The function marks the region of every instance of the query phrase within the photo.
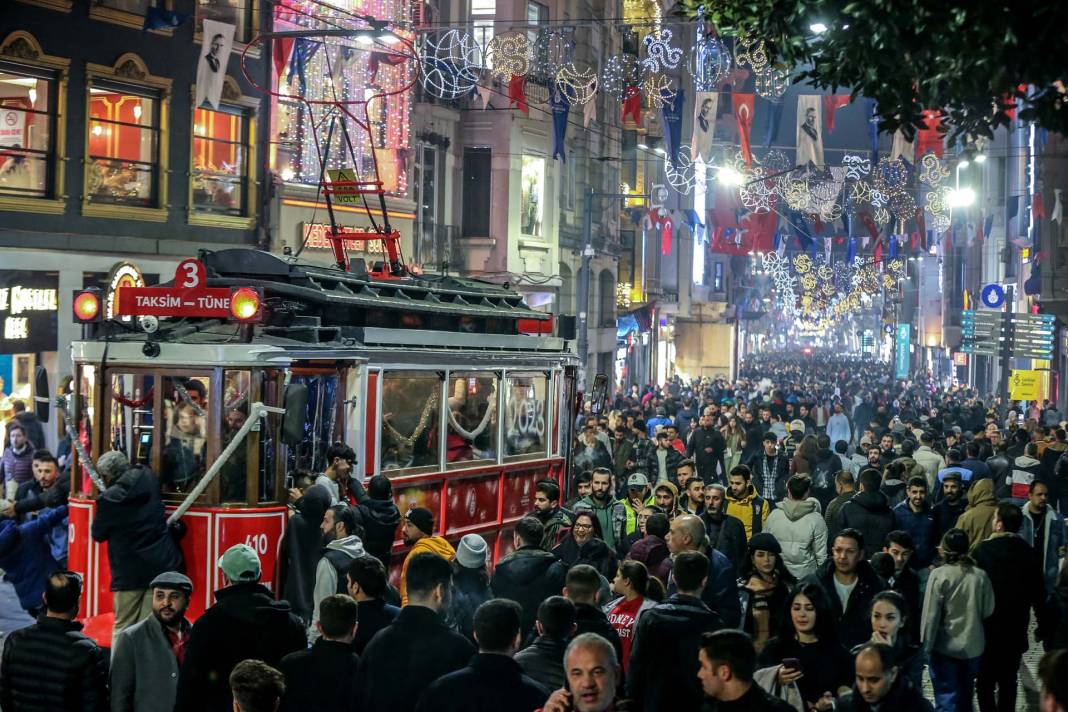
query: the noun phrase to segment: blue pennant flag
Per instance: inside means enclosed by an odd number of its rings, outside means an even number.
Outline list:
[[[764,100],[768,105],[766,131],[764,141],[764,147],[772,146],[778,135],[784,109],[784,102],[781,98],[777,100]]]
[[[871,167],[873,171],[878,163],[879,133],[878,125],[879,120],[876,114],[876,102],[871,99],[868,100],[869,124],[869,133],[871,148]]]
[[[898,254],[898,240],[896,235],[891,235],[889,239],[889,258],[892,259],[896,258]]]
[[[291,84],[295,73],[298,78],[298,84],[300,95],[305,95],[307,90],[306,79],[306,65],[322,45],[317,41],[306,38],[298,37],[294,43],[286,82]]]
[[[143,31],[165,29],[178,27],[185,22],[189,15],[155,7],[148,7],[144,18]]]
[[[850,264],[856,263],[855,262],[857,254],[857,241],[856,237],[850,237],[848,242],[847,259]]]
[[[557,87],[553,92],[550,99],[553,123],[554,145],[552,157],[555,161],[558,156],[566,163],[566,154],[565,139],[570,108],[569,98]]]
[[[798,210],[791,210],[789,216],[789,223],[792,231],[798,242],[802,250],[808,250],[813,243],[811,235],[806,222]]]
[[[663,101],[662,116],[664,135],[668,158],[673,166],[677,167],[679,151],[681,143],[681,134],[685,91],[680,88],[672,99],[667,90],[662,90],[662,97]]]

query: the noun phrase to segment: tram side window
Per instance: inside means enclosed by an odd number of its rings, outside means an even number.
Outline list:
[[[207,468],[208,403],[209,377],[166,376],[162,378],[163,387],[164,435],[160,477],[164,492],[179,493],[190,492]]]
[[[77,401],[73,403],[74,411],[72,415],[73,424],[78,438],[89,457],[96,457],[92,450],[94,414],[96,368],[93,364],[80,365],[77,386]],[[84,495],[91,493],[93,484],[84,463],[79,456],[78,476],[73,478],[77,493]],[[71,453],[75,450],[74,443],[71,443]],[[61,462],[62,466],[67,466],[66,462]]]
[[[446,443],[446,462],[448,468],[458,468],[480,463],[496,462],[498,449],[497,406],[498,378],[492,374],[451,373],[448,394],[448,433]]]
[[[442,380],[440,374],[421,372],[387,372],[384,377],[382,394],[381,471],[438,466],[439,420],[440,395]]]
[[[220,451],[228,446],[234,437],[248,419],[249,411],[250,375],[248,371],[225,371],[224,378],[223,406]],[[246,437],[219,470],[220,496],[222,502],[247,502],[247,467],[250,440]]]
[[[107,449],[123,451],[132,464],[151,467],[155,427],[154,409],[155,375],[143,373],[113,373],[109,374],[110,396],[107,441]]]
[[[326,453],[331,444],[341,438],[343,424],[338,417],[338,374],[335,372],[294,374],[291,383],[307,385],[308,391],[308,398],[304,424],[304,438],[301,443],[287,449],[286,473],[292,473],[299,470],[306,470],[313,473],[322,473],[329,464],[326,460]]]
[[[546,456],[547,375],[543,373],[509,373],[506,382],[504,423],[505,431],[505,457],[516,458],[522,456]]]

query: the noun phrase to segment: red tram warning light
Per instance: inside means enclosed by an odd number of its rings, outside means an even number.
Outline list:
[[[262,292],[258,289],[250,287],[235,288],[231,293],[230,304],[230,316],[231,320],[243,323],[253,323],[262,320]]]
[[[74,293],[73,304],[73,312],[75,321],[83,323],[101,322],[103,316],[102,303],[102,296],[100,290],[94,289],[81,290]]]

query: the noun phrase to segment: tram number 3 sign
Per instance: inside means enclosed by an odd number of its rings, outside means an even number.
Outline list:
[[[230,315],[231,290],[227,288],[211,288],[206,286],[206,269],[199,260],[187,259],[178,264],[172,287],[123,287],[118,290],[118,315],[225,318]]]

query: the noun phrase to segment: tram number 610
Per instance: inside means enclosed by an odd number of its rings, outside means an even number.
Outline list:
[[[258,535],[247,535],[244,544],[248,546],[262,556],[266,554],[268,550],[268,538],[266,534],[260,534]]]

